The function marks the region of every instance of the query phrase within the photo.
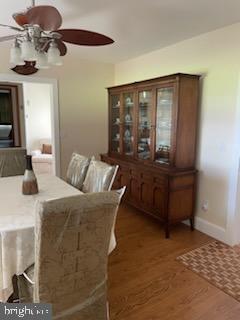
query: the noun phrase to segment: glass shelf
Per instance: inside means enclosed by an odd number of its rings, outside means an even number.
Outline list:
[[[157,106],[156,129],[156,136],[155,157],[155,161],[159,163],[169,163],[171,147],[171,140],[172,122],[171,124],[172,119],[173,97],[173,87],[169,87],[165,88],[158,89],[157,94]]]
[[[133,129],[134,109],[134,94],[131,92],[126,92],[128,93],[123,93],[124,108],[123,109],[123,117],[124,121],[123,124],[123,152],[125,155],[132,156],[133,154]]]
[[[139,127],[142,128],[149,128],[150,130],[151,126],[152,125],[141,125],[140,123]]]
[[[157,132],[159,130],[171,131],[171,127],[163,126],[159,127],[156,128]]]
[[[118,94],[116,94],[111,96],[111,103],[112,115],[111,134],[111,151],[119,153],[120,151],[120,107],[120,95]],[[119,138],[116,137],[119,136]]]
[[[133,152],[125,152],[125,155],[129,156],[133,156]]]
[[[139,92],[139,104],[138,125],[138,144],[137,148],[138,156],[139,159],[148,159],[150,158],[151,138],[151,123],[152,101],[152,91],[143,91]]]

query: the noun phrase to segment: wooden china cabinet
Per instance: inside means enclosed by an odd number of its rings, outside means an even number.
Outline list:
[[[119,169],[113,188],[119,188],[126,185],[127,190],[124,198],[126,202],[158,219],[164,223],[166,236],[168,239],[170,225],[189,219],[193,231],[194,225],[195,189],[197,174],[195,167],[196,139],[198,119],[198,107],[199,75],[178,74],[108,88],[109,96],[109,149],[108,154],[102,154],[101,159],[110,164],[119,164]]]

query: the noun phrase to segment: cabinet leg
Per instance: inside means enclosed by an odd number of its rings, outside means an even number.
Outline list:
[[[190,219],[190,223],[191,231],[194,231],[194,217],[191,217]]]
[[[165,225],[165,237],[167,240],[170,236],[169,228],[169,224],[167,222]]]

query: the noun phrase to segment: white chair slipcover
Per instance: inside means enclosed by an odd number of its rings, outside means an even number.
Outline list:
[[[53,319],[76,320],[107,320],[108,316],[106,284],[107,276],[107,266],[108,254],[111,232],[116,216],[120,200],[125,188],[119,191],[105,192],[86,194],[38,203],[36,211],[35,246],[35,267],[28,269],[25,276],[32,279],[34,283],[31,290],[31,284],[22,275],[18,279],[21,302],[44,302],[53,304]]]
[[[73,153],[68,167],[66,181],[73,186],[80,190],[82,189],[83,183],[89,166],[90,160],[90,159],[82,155],[75,153]]]
[[[26,153],[26,149],[22,148],[0,148],[0,177],[23,175],[26,167],[26,158],[25,160]]]
[[[91,159],[86,176],[86,177],[83,183],[83,192],[87,193],[94,192],[98,192],[107,191],[111,190],[113,183],[117,173],[118,167],[119,166],[112,166],[104,162],[95,160],[96,159]]]

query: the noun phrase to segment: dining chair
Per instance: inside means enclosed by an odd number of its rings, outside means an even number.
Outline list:
[[[26,167],[26,149],[24,148],[0,148],[0,177],[23,175]]]
[[[35,265],[31,267],[22,275],[18,277],[18,285],[20,302],[27,303],[38,303],[43,302],[53,304],[53,319],[76,320],[108,320],[107,290],[107,270],[108,254],[111,231],[114,223],[118,208],[124,189],[117,191],[83,194],[76,196],[41,202],[37,203],[36,212],[35,239]]]
[[[70,184],[81,191],[83,184],[89,165],[90,161],[90,159],[82,155],[75,153],[73,153],[68,167],[66,181]]]
[[[93,159],[91,159],[85,179],[83,183],[83,186],[82,190],[84,193],[99,192],[106,191],[110,191],[111,189],[118,170],[119,166],[112,166],[104,162]]]

